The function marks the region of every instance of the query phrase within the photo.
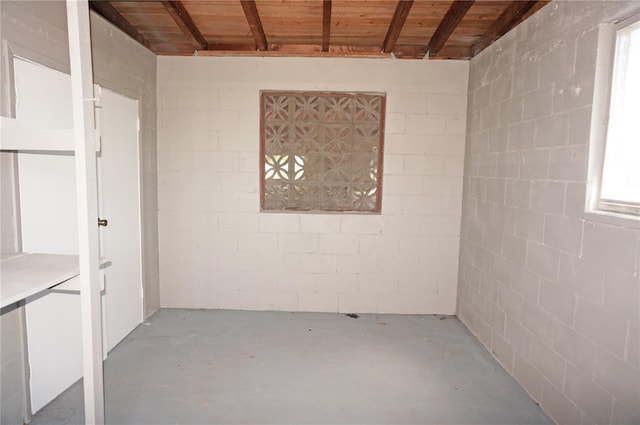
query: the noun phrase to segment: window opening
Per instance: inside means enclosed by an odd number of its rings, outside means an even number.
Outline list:
[[[261,210],[381,212],[382,168],[385,101],[385,94],[330,92],[294,92],[262,91],[261,99]]]
[[[602,210],[640,215],[640,50],[640,16],[636,16],[619,25],[615,34],[615,43],[610,86],[610,95],[608,109],[608,118],[598,208]]]

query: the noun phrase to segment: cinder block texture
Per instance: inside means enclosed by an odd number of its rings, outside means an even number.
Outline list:
[[[619,20],[640,10],[638,2],[551,2],[538,13],[471,60],[458,293],[457,315],[558,424],[616,423],[623,424],[640,423],[640,375],[638,345],[640,322],[640,229],[633,221],[611,225],[585,213],[589,138],[599,24]]]
[[[393,61],[355,59],[263,58],[203,58],[158,57],[158,175],[161,305],[165,307],[389,313],[435,313],[450,314],[455,312],[467,102],[468,62]],[[381,215],[266,213],[259,212],[259,94],[262,89],[383,92],[387,95],[382,211]]]

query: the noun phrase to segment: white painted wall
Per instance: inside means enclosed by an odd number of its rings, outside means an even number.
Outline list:
[[[468,68],[468,62],[306,58],[200,58],[158,57],[158,168],[161,307],[260,309],[299,311],[413,313],[455,313]],[[258,161],[259,139],[259,91],[265,89],[370,91],[387,93],[387,104],[382,215],[330,214],[260,213]]]
[[[589,133],[593,99],[598,29],[600,23],[615,21],[640,10],[639,2],[552,2],[470,62],[469,117],[466,156],[458,316],[553,419],[560,424],[640,424],[640,223],[636,220],[620,221],[615,225],[584,212],[590,137]]]
[[[77,254],[78,239],[75,185],[75,165],[73,155],[68,153],[43,154],[18,153],[18,181],[20,205],[20,233],[23,251],[62,254]],[[31,405],[34,412],[40,409],[82,376],[80,306],[78,294],[59,294],[46,291],[28,299],[25,307]],[[36,128],[72,128],[71,99],[71,80],[68,74],[16,58],[14,65],[16,96],[16,119],[21,125]]]
[[[11,305],[0,310],[0,424],[22,423],[25,417],[25,386],[24,336],[23,332],[24,306]],[[0,203],[2,207],[0,215],[0,253],[11,253],[19,251],[19,241],[16,234],[16,216],[12,207],[15,201],[15,176],[14,171],[15,155],[0,151]]]

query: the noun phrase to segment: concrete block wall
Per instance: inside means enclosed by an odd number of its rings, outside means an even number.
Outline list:
[[[609,221],[584,212],[598,25],[631,15],[640,9],[638,2],[553,2],[471,61],[458,296],[458,316],[551,417],[559,424],[631,424],[640,422],[640,277],[640,223],[636,220]]]
[[[158,167],[161,307],[168,307],[343,312],[428,313],[455,313],[468,71],[468,62],[439,62],[351,59],[158,57]],[[259,209],[259,91],[264,90],[328,90],[386,92],[387,103],[382,210],[381,215],[261,213]]]

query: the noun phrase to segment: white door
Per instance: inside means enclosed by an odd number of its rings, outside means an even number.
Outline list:
[[[101,187],[99,191],[101,212],[111,223],[102,232],[103,255],[114,255],[111,266],[105,270],[106,287],[103,297],[103,322],[106,338],[105,346],[110,349],[142,320],[142,286],[140,260],[140,232],[137,125],[138,115],[137,102],[107,91],[101,126],[107,137],[103,139],[103,151],[97,165],[105,175],[99,177]],[[68,254],[77,254],[77,228],[74,159],[70,153],[22,154],[18,155],[20,207],[23,251]],[[31,374],[32,411],[37,411],[82,376],[80,303],[78,294],[48,292],[29,299],[26,307],[28,351]],[[70,82],[69,75],[29,62],[16,59],[14,65],[17,97],[16,118],[21,124],[39,128],[70,128],[72,124]]]
[[[107,227],[101,227],[101,255],[109,259],[113,264],[105,272],[106,280],[105,284],[106,296],[105,302],[107,351],[111,349],[143,320],[141,260],[141,243],[138,120],[138,102],[108,90],[102,89],[100,121],[102,146],[98,162],[99,191],[100,195],[99,206],[100,216],[108,221]]]

